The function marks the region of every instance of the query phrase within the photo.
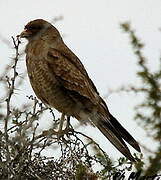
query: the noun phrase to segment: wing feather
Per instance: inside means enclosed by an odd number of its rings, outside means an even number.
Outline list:
[[[81,95],[89,99],[94,104],[98,104],[100,99],[98,94],[97,92],[91,83],[91,80],[89,79],[85,69],[80,63],[73,63],[65,56],[55,49],[50,49],[50,51],[48,53],[49,58],[48,59],[48,63],[49,67],[54,73],[57,77],[62,86],[71,91],[75,91]]]

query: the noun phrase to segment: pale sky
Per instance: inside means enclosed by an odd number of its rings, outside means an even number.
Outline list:
[[[119,26],[120,22],[130,21],[135,29],[138,35],[146,45],[144,52],[149,59],[148,63],[152,70],[157,69],[158,61],[160,55],[161,33],[159,29],[161,26],[161,0],[124,0],[120,1],[116,0],[51,0],[45,0],[34,1],[30,0],[26,1],[18,0],[13,1],[9,0],[0,0],[0,15],[1,19],[0,28],[0,35],[11,41],[11,36],[15,36],[21,32],[24,26],[28,21],[40,18],[50,21],[55,17],[60,15],[65,18],[61,21],[57,22],[55,25],[64,36],[64,40],[66,43],[80,59],[85,66],[91,78],[94,82],[102,96],[106,95],[109,89],[118,88],[122,85],[133,84],[139,84],[139,81],[135,74],[137,68],[136,63],[136,59],[132,52],[127,34],[123,33]],[[145,138],[145,134],[137,124],[133,121],[134,111],[134,107],[139,101],[140,97],[133,94],[120,93],[122,94],[111,94],[106,101],[111,112],[138,141],[145,145],[152,143],[149,139]],[[94,131],[87,127],[84,131],[84,127],[81,129],[89,135],[94,134],[94,138],[101,144],[105,151],[107,148],[107,153],[111,155],[119,154],[117,150],[114,150],[113,146],[108,143],[102,142],[103,135],[98,131]],[[10,47],[10,49],[4,44],[2,42],[0,48],[1,52],[0,56],[1,62],[0,68],[2,69],[10,60],[14,52]],[[25,95],[34,94],[27,78],[25,81],[25,88],[21,91]],[[19,72],[23,71],[25,67],[25,61],[21,61],[19,68]],[[21,101],[20,97],[16,98]]]

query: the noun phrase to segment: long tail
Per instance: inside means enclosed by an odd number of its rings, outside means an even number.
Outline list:
[[[140,148],[137,142],[122,126],[114,117],[110,114],[109,118],[103,116],[102,114],[98,113],[99,114],[92,115],[91,119],[97,127],[111,143],[126,157],[130,160],[134,162],[135,162],[135,160],[133,156],[131,155],[130,151],[124,141],[124,140],[128,143],[135,149],[140,152]]]
[[[117,118],[113,117],[110,113],[110,119],[112,124],[116,129],[124,140],[132,146],[136,151],[141,152],[141,150],[138,143],[130,134],[116,119]]]

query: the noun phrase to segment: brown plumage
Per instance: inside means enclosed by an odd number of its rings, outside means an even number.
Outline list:
[[[91,121],[118,150],[127,157],[130,161],[135,161],[128,148],[124,141],[128,142],[133,148],[140,152],[140,148],[138,144],[135,140],[109,112],[105,102],[100,96],[95,86],[92,81],[89,77],[84,67],[78,58],[64,43],[57,29],[49,23],[41,19],[37,19],[28,23],[25,27],[25,29],[20,35],[21,38],[28,38],[28,43],[25,50],[26,54],[26,61],[28,73],[30,80],[32,86],[38,98],[43,102],[47,104],[68,116],[74,117],[80,121]]]

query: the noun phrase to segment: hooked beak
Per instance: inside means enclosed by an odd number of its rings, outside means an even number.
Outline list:
[[[22,31],[20,35],[17,35],[21,38],[27,38],[32,35],[32,32],[26,29],[23,30],[25,31]]]

